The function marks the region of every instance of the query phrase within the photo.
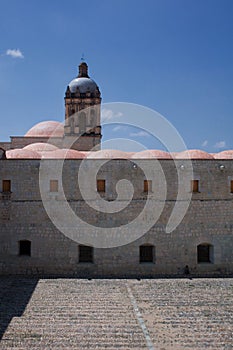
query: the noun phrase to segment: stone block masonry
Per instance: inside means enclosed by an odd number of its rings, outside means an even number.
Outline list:
[[[130,277],[154,277],[162,275],[183,275],[186,264],[193,276],[215,275],[233,275],[233,200],[229,181],[233,178],[233,160],[193,160],[193,175],[199,182],[199,192],[194,193],[187,212],[178,226],[170,233],[166,233],[166,226],[176,201],[178,187],[176,171],[173,160],[161,160],[160,164],[165,175],[167,189],[162,213],[149,230],[138,239],[126,245],[113,248],[93,248],[93,256],[91,262],[80,262],[79,251],[81,242],[76,242],[63,235],[51,221],[44,208],[39,187],[39,178],[40,160],[9,159],[0,161],[0,240],[0,274],[70,275],[81,277],[89,276]],[[78,176],[81,160],[65,160],[61,181],[59,178],[58,193],[50,192],[49,183],[55,177],[56,160],[48,160],[47,187],[47,198],[58,202],[62,200],[61,193],[62,184],[70,207],[83,221],[95,227],[111,228],[125,225],[137,217],[144,208],[148,194],[144,192],[145,173],[138,168],[134,169],[130,161],[121,159],[108,161],[98,171],[97,178],[105,180],[105,192],[99,194],[107,204],[113,202],[117,197],[117,183],[122,179],[130,180],[134,189],[132,199],[128,205],[127,193],[123,191],[120,204],[125,203],[126,208],[115,214],[99,212],[88,205],[83,198],[78,183]],[[161,201],[161,171],[151,171],[152,191],[156,195],[154,201]],[[151,261],[145,262],[140,256],[141,246],[153,246],[153,256]],[[85,166],[87,171],[95,170],[100,160],[86,159]],[[11,180],[11,193],[2,193],[2,180]],[[24,240],[30,242],[30,254],[25,254]],[[89,200],[98,204],[98,195],[96,191]],[[186,188],[182,188],[180,200],[185,199]],[[186,160],[179,160],[178,169],[182,163],[186,167]],[[85,224],[76,229],[85,231]],[[20,243],[24,252],[20,255]],[[144,165],[151,160],[143,160]],[[224,163],[224,170],[219,167]],[[152,216],[157,213],[149,212]]]

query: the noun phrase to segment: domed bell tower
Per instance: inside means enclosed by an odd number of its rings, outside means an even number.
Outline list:
[[[64,138],[64,147],[66,147],[82,151],[89,151],[95,147],[95,150],[100,149],[101,137],[100,115],[101,99],[101,95],[97,84],[88,76],[88,65],[83,61],[79,66],[79,75],[69,83],[65,95],[65,115]]]

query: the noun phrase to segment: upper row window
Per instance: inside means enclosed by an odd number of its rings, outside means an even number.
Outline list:
[[[101,179],[102,180],[97,180],[97,191],[100,192],[105,192],[106,187],[105,184],[105,180]]]
[[[58,180],[50,180],[50,192],[58,192]]]
[[[152,180],[144,180],[144,192],[147,193],[152,192]]]
[[[191,192],[196,193],[200,192],[199,191],[199,180],[191,180]]]
[[[11,180],[2,180],[2,192],[11,192]]]
[[[230,183],[230,190],[232,194],[233,192],[233,180],[231,180]]]
[[[2,192],[4,193],[11,192],[11,180],[2,180]],[[97,180],[97,191],[100,192],[105,192],[106,190],[106,180],[102,179],[98,179],[100,180]],[[199,180],[191,180],[191,192],[195,193],[199,193],[200,191],[199,184]],[[58,192],[59,187],[58,184],[58,180],[50,180],[50,192]],[[152,180],[144,180],[144,192],[147,193],[152,192]],[[233,180],[231,180],[230,183],[230,192],[233,193]]]
[[[102,179],[98,179],[97,182],[97,191],[100,192],[105,192],[106,190],[106,180]],[[152,192],[152,180],[144,180],[144,185],[143,189],[144,193],[148,193]],[[199,191],[199,180],[191,180],[191,192],[198,193]],[[233,183],[232,185],[232,193],[233,191]]]

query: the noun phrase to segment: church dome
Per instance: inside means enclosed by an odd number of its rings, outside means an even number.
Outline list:
[[[170,159],[172,158],[170,154],[168,152],[160,150],[148,150],[150,149],[135,153],[134,153],[132,157],[130,158],[135,159],[148,159],[152,158],[159,159]]]
[[[96,91],[97,87],[97,85],[92,79],[83,77],[81,78],[76,78],[72,80],[69,84],[69,86],[71,93],[77,92],[76,91],[78,88],[80,92],[81,93],[91,92],[92,93]]]
[[[85,93],[87,92],[94,93],[98,88],[97,84],[88,76],[88,67],[86,63],[84,62],[82,62],[79,66],[79,72],[78,77],[74,79],[70,82],[68,86],[70,90],[71,93],[75,93],[78,89],[80,93]]]
[[[215,159],[233,159],[233,150],[225,150],[227,151],[223,151],[216,154],[214,156]]]
[[[88,153],[90,154],[86,155],[86,158],[105,159],[128,159],[129,157],[129,155],[125,152],[117,150],[105,149],[102,150],[90,152]]]
[[[178,153],[175,158],[178,159],[214,159],[213,155],[210,154],[204,151],[200,150],[193,149],[195,150],[188,150]]]
[[[34,125],[31,129],[29,129],[27,133],[26,132],[25,137],[62,137],[64,133],[64,127],[62,123],[55,121],[45,121]]]
[[[30,150],[38,152],[53,151],[58,149],[59,148],[51,144],[47,143],[33,143],[28,145],[23,148],[25,150]]]
[[[6,151],[6,155],[7,159],[41,159],[41,157],[39,153],[33,150],[25,149],[14,149]]]
[[[81,159],[85,158],[85,155],[83,153],[76,150],[70,149],[57,149],[57,150],[45,152],[42,152],[42,158],[53,159]]]

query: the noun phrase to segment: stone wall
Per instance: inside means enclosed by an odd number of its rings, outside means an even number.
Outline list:
[[[84,202],[78,183],[78,177],[81,160],[66,160],[63,165],[62,181],[59,177],[59,160],[15,160],[0,160],[0,191],[2,191],[2,180],[11,180],[11,193],[1,193],[0,200],[0,274],[62,274],[80,276],[152,276],[183,273],[185,265],[189,266],[190,272],[195,275],[216,274],[233,274],[233,268],[233,195],[230,190],[230,182],[233,177],[233,160],[193,160],[193,178],[199,179],[199,193],[192,193],[192,199],[187,212],[174,231],[166,234],[166,226],[177,201],[178,185],[177,171],[181,171],[181,186],[179,202],[187,204],[190,178],[185,184],[185,175],[191,164],[185,160],[176,161],[177,169],[172,160],[162,160],[153,164],[151,160],[143,160],[132,162],[125,160],[113,160],[101,165],[101,160],[84,160],[84,168],[86,175],[84,186],[89,203]],[[93,263],[79,263],[79,244],[61,233],[51,221],[43,206],[39,185],[39,171],[46,172],[42,186],[45,200],[53,205],[63,203],[62,186],[69,205],[77,216],[92,226],[105,229],[117,226],[120,234],[122,227],[138,217],[148,200],[151,209],[141,219],[142,226],[152,217],[157,215],[162,205],[162,212],[147,233],[129,244],[113,248],[94,248]],[[203,243],[211,244],[213,257],[211,263],[197,263],[197,246]],[[154,263],[139,263],[139,247],[143,244],[155,245]],[[118,191],[119,207],[124,208],[118,213],[102,213],[90,207],[92,202],[101,209],[101,196],[107,206],[113,204]],[[98,167],[97,179],[104,179],[106,183],[106,193],[97,193],[95,179],[92,193],[88,193],[90,186],[88,174],[93,173]],[[19,256],[19,240],[31,240],[31,256]],[[146,169],[152,182],[152,192],[147,195],[144,191],[145,172],[141,169]],[[59,179],[59,191],[55,193],[49,192],[49,183],[50,179]],[[89,232],[84,223],[74,228],[79,232]],[[133,185],[132,200],[129,201],[129,182]],[[124,178],[127,182],[119,183]],[[165,181],[167,188],[163,189]]]
[[[0,148],[4,149],[6,151],[10,149],[11,147],[11,143],[9,142],[0,142]]]
[[[11,137],[11,142],[0,142],[0,148],[6,150],[15,149],[19,149],[23,148],[28,145],[35,143],[45,143],[49,142],[49,143],[58,147],[59,148],[69,148],[81,151],[88,151],[92,149],[96,151],[100,149],[101,135],[100,133],[98,134],[94,134],[84,135],[79,137],[75,136],[53,137],[33,137],[15,136]],[[97,127],[98,131],[100,132],[100,127]]]

